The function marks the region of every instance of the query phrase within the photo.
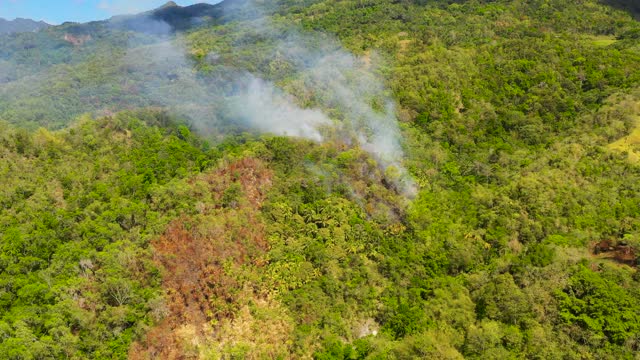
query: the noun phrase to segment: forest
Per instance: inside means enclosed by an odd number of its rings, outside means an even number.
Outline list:
[[[67,23],[33,32],[0,35],[0,359],[637,359],[640,351],[640,9],[633,1],[616,0],[226,0],[219,4],[181,7],[171,3],[149,13],[84,24]]]

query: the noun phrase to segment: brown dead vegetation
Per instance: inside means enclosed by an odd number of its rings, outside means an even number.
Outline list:
[[[163,287],[165,294],[166,315],[157,326],[150,330],[142,341],[133,345],[129,355],[130,359],[187,359],[200,357],[198,349],[201,342],[212,337],[218,325],[232,319],[241,307],[241,293],[247,294],[246,288],[251,286],[248,275],[241,278],[236,274],[244,274],[265,264],[264,257],[268,246],[265,236],[265,227],[260,217],[259,211],[267,189],[271,183],[272,174],[260,161],[253,159],[243,159],[227,165],[216,171],[201,175],[192,181],[196,195],[204,199],[198,209],[200,214],[188,217],[184,216],[172,222],[162,237],[153,242],[154,260],[163,272]],[[230,206],[223,205],[222,200],[227,189],[235,185],[241,192],[237,202]]]
[[[92,40],[92,39],[91,35],[82,35],[76,36],[68,33],[64,35],[64,40],[74,45],[75,46],[81,46],[88,41]]]

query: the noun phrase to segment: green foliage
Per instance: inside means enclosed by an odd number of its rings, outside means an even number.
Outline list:
[[[162,120],[164,113],[121,113],[113,119],[85,120],[62,132],[53,133],[43,130],[30,134],[5,128],[0,146],[3,159],[0,222],[0,321],[3,333],[0,349],[3,358],[16,359],[39,358],[125,358],[130,344],[150,321],[149,305],[158,295],[159,279],[150,260],[148,242],[179,209],[186,210],[192,201],[181,190],[181,178],[200,171],[212,157],[202,149],[201,141],[193,137],[185,138],[185,128],[160,128],[143,122]],[[181,140],[175,133],[183,134]]]
[[[602,240],[623,241],[637,249],[640,234],[640,170],[633,158],[640,83],[637,11],[620,1],[571,0],[493,1],[282,0],[264,5],[270,28],[256,30],[255,23],[246,19],[194,29],[180,35],[191,58],[176,69],[161,59],[151,68],[147,60],[165,46],[165,39],[93,25],[68,24],[45,31],[4,37],[0,51],[0,118],[18,127],[0,124],[0,354],[8,358],[121,358],[155,320],[149,312],[158,299],[161,278],[152,264],[149,241],[180,215],[196,212],[200,188],[188,179],[215,164],[219,158],[258,157],[275,173],[271,190],[261,207],[268,248],[258,277],[229,293],[254,292],[282,306],[291,324],[284,341],[292,357],[360,359],[451,358],[633,358],[640,348],[638,271],[611,257],[590,255],[592,244]],[[198,85],[225,78],[229,70],[254,73],[279,85],[305,107],[319,107],[327,94],[278,54],[277,40],[290,32],[293,23],[297,30],[332,34],[384,80],[397,104],[407,158],[403,164],[417,181],[418,195],[411,202],[399,195],[374,159],[358,148],[345,149],[342,139],[319,144],[273,136],[238,135],[240,128],[223,110],[232,88],[212,89],[214,104],[194,107]],[[126,111],[96,122],[87,117],[56,134],[37,127],[60,128],[82,113],[157,105],[150,83],[176,94],[174,102],[179,113],[220,117],[220,126],[205,135],[159,111]],[[234,212],[250,195],[236,182],[221,190],[215,206]],[[246,342],[228,343],[222,348],[230,358],[252,356]],[[76,48],[62,40],[64,34],[90,34],[94,40]],[[240,310],[218,297],[207,300],[241,320]],[[233,279],[243,279],[248,263],[224,271]],[[220,141],[211,147],[201,136]],[[340,119],[337,108],[325,111]]]
[[[629,289],[620,285],[615,277],[615,270],[610,270],[602,274],[591,271],[580,265],[571,277],[566,287],[558,295],[560,310],[560,318],[563,323],[570,325],[576,325],[586,331],[580,335],[587,341],[595,343],[601,342],[605,339],[614,344],[622,345],[630,339],[636,339],[640,331],[640,315],[637,289]]]

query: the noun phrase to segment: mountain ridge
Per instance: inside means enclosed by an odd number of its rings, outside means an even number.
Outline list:
[[[47,28],[53,25],[47,23],[43,21],[36,21],[31,19],[21,18],[17,18],[13,20],[8,20],[0,17],[0,35],[5,34],[9,34],[23,32],[31,32],[38,31]]]

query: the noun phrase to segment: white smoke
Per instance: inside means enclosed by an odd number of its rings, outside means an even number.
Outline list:
[[[405,196],[413,197],[416,191],[414,182],[402,165],[404,154],[402,147],[402,138],[396,117],[396,108],[393,99],[389,96],[382,80],[375,72],[375,68],[370,64],[371,59],[362,59],[343,49],[336,41],[319,34],[300,34],[289,29],[286,37],[276,37],[277,49],[274,55],[291,63],[300,73],[306,87],[311,88],[316,95],[317,106],[324,110],[334,122],[333,126],[338,129],[338,133],[345,137],[348,142],[358,144],[361,148],[370,153],[389,174],[395,174],[391,180]],[[268,22],[261,22],[257,31],[261,34],[281,34],[283,30],[270,27]]]
[[[329,118],[318,109],[303,109],[295,105],[292,97],[270,83],[258,78],[251,76],[247,87],[238,97],[236,107],[237,115],[253,127],[261,131],[282,135],[306,138],[319,142],[324,140],[318,128],[331,124]]]
[[[259,73],[249,73],[243,68],[232,68],[230,64],[223,64],[224,55],[216,51],[205,57],[208,62],[219,64],[217,72],[202,78],[192,69],[192,62],[186,57],[187,47],[180,38],[162,37],[160,42],[146,47],[131,47],[129,60],[144,58],[149,60],[138,64],[137,72],[145,72],[167,74],[146,83],[144,90],[152,101],[168,106],[191,118],[195,127],[204,132],[220,126],[221,121],[231,121],[242,127],[247,127],[262,132],[304,138],[319,142],[330,136],[340,136],[342,141],[360,147],[371,154],[390,177],[389,179],[405,196],[412,197],[415,192],[414,183],[402,165],[404,155],[394,102],[368,59],[361,59],[342,48],[338,42],[320,34],[302,34],[291,28],[278,28],[271,24],[268,17],[263,16],[248,22],[253,25],[254,35],[270,45],[271,53],[265,56],[286,64],[290,69],[282,86],[267,80]],[[309,98],[301,99],[297,92],[303,87]],[[159,29],[154,19],[149,25]],[[312,106],[301,106],[304,102]]]
[[[272,83],[242,70],[229,68],[224,68],[225,76],[200,79],[186,56],[187,50],[181,39],[163,40],[157,43],[145,46],[132,47],[122,63],[134,75],[148,80],[138,81],[141,85],[140,91],[154,104],[165,106],[191,119],[193,126],[202,132],[211,133],[211,129],[219,126],[222,117],[233,120],[241,129],[246,127],[266,133],[304,138],[318,142],[324,140],[319,128],[333,124],[328,117],[319,109],[304,109],[297,105],[293,96],[283,91]]]

